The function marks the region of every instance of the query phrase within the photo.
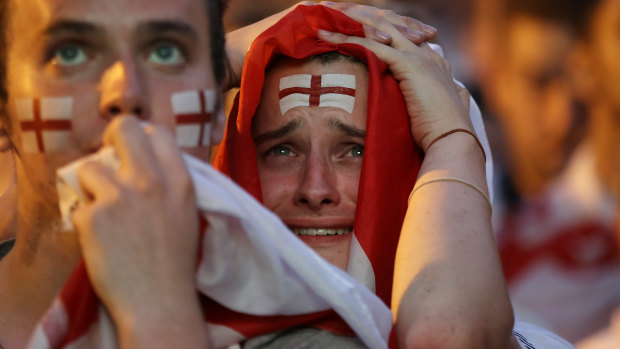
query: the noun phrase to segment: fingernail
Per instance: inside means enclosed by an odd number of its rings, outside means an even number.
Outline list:
[[[321,29],[320,29],[316,32],[321,36],[329,36],[333,35],[333,32],[328,31]]]
[[[409,37],[415,40],[422,40],[426,37],[424,33],[419,31],[408,28],[407,29],[407,33]]]
[[[379,30],[376,30],[376,34],[379,39],[387,41],[391,39],[391,36],[389,34]]]
[[[422,25],[422,30],[427,33],[429,34],[433,34],[437,33],[437,29],[435,27],[425,24]]]

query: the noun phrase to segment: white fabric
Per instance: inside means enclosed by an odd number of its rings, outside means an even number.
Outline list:
[[[196,275],[198,288],[205,294],[229,308],[244,313],[257,315],[280,314],[290,315],[314,312],[332,308],[347,322],[365,344],[372,348],[387,348],[387,341],[392,325],[392,314],[382,301],[365,287],[339,269],[326,262],[298,238],[274,215],[238,186],[208,165],[188,155],[183,156],[193,180],[199,209],[210,224],[205,236],[203,250],[203,261]],[[61,203],[61,211],[68,228],[70,211],[82,197],[75,173],[81,162],[94,160],[117,167],[115,155],[110,148],[105,148],[94,155],[58,170],[60,199],[69,201]],[[211,335],[217,339],[217,333]]]
[[[574,349],[574,346],[552,332],[543,328],[530,324],[518,321],[516,321],[513,329],[513,333],[518,342],[523,349]]]

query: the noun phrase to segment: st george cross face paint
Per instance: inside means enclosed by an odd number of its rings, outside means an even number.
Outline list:
[[[210,138],[213,114],[215,110],[216,100],[216,95],[214,90],[189,90],[175,93],[171,97],[171,105],[175,116],[177,144],[182,147],[204,147],[210,145]]]
[[[345,74],[327,74],[321,75],[297,74],[281,78],[279,87],[280,107],[281,114],[283,115],[292,108],[300,106],[321,107],[331,107],[340,108],[351,114],[355,103],[355,75]]]
[[[25,98],[15,100],[15,108],[20,124],[22,131],[22,139],[24,152],[29,153],[47,153],[58,152],[69,147],[71,140],[73,98],[69,97],[43,97],[41,98]]]

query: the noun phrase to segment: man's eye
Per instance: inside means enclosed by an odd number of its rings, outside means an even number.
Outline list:
[[[85,62],[88,58],[86,53],[83,48],[78,45],[74,44],[68,44],[57,48],[54,52],[52,59],[52,63],[56,65],[63,66],[73,66],[81,64]]]
[[[360,145],[354,145],[350,150],[350,155],[353,157],[359,157],[359,158],[363,157],[364,151],[364,146]]]
[[[295,155],[291,149],[283,145],[278,145],[268,150],[268,155],[275,156],[295,156]]]
[[[170,66],[175,65],[180,65],[185,63],[185,57],[181,50],[177,45],[170,43],[161,43],[154,46],[149,54],[148,59],[151,62],[161,65],[166,65]]]

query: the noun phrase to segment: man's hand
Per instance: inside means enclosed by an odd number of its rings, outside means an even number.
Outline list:
[[[198,244],[198,217],[192,182],[173,137],[163,126],[148,125],[144,130],[135,117],[116,117],[104,133],[104,144],[114,147],[122,165],[117,173],[100,164],[92,162],[84,164],[78,171],[78,177],[84,192],[91,201],[73,213],[73,221],[78,233],[89,276],[97,293],[109,311],[118,328],[121,345],[134,347],[155,345],[148,342],[157,338],[156,345],[164,347],[172,343],[161,339],[176,339],[175,346],[186,340],[190,347],[207,346],[207,339],[194,285],[194,274]]]
[[[369,6],[343,2],[336,3],[325,1],[318,4],[340,11],[363,24],[367,38],[382,44],[390,44],[393,40],[393,34],[389,31],[383,31],[376,22],[386,22],[392,24],[394,30],[398,32],[400,37],[405,37],[416,45],[434,39],[438,30],[417,20],[407,17],[398,15],[390,10],[384,10]],[[302,1],[296,5],[253,24],[226,34],[226,49],[231,68],[227,73],[227,80],[223,87],[227,89],[239,86],[246,53],[255,38],[299,5],[318,5],[311,1]]]

